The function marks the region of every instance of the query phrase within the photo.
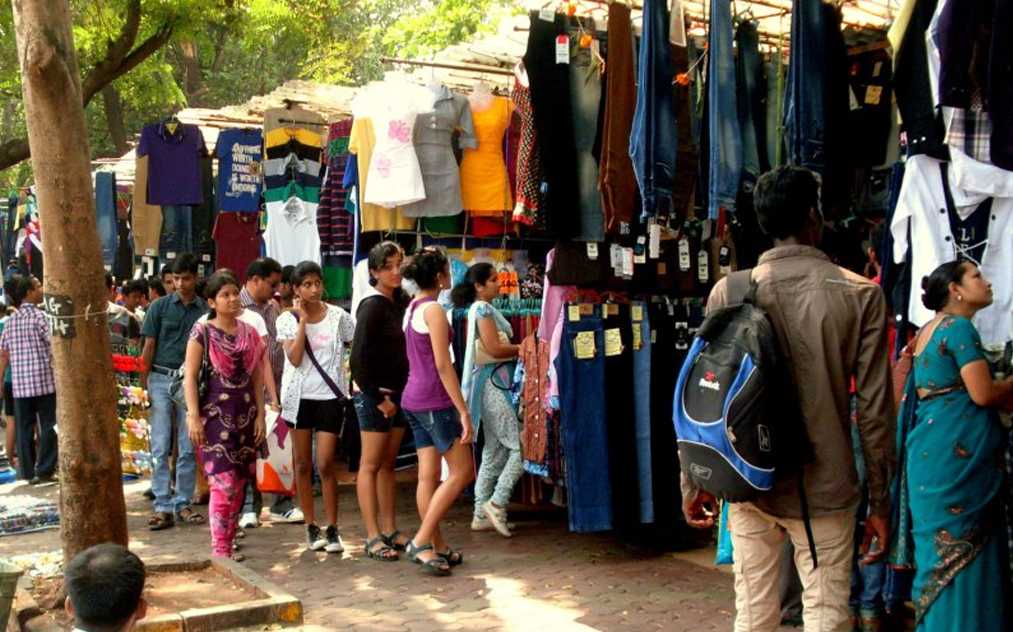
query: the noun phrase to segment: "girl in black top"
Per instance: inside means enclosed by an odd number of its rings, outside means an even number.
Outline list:
[[[400,406],[400,397],[408,378],[408,365],[402,321],[409,299],[401,290],[403,251],[396,243],[385,241],[372,248],[368,258],[371,292],[361,300],[356,312],[356,325],[351,354],[351,373],[357,391],[354,400],[360,427],[362,452],[357,481],[357,495],[367,534],[366,553],[370,558],[382,561],[395,561],[410,539],[397,530],[395,522],[395,461],[407,424]]]

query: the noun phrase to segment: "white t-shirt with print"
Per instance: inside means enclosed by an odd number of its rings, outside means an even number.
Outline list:
[[[354,337],[355,323],[353,317],[340,307],[327,304],[327,313],[320,323],[307,325],[307,331],[315,356],[346,398],[350,397],[348,377],[344,367],[345,352]],[[318,371],[304,352],[301,364],[295,367],[286,354],[281,390],[282,418],[291,421],[297,420],[300,399],[334,399],[334,394],[318,375],[314,377],[320,380],[326,392],[325,397],[309,397],[314,393],[324,393],[313,385],[315,381],[311,375]],[[295,339],[299,323],[292,312],[283,312],[276,321],[277,340],[281,343]],[[319,332],[327,332],[317,335],[313,332],[319,327]]]

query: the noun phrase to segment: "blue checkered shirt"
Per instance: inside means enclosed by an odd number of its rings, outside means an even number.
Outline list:
[[[13,394],[14,398],[27,398],[55,393],[55,386],[50,339],[50,329],[47,317],[36,305],[25,302],[7,320],[0,338],[0,349],[7,353],[12,372]]]

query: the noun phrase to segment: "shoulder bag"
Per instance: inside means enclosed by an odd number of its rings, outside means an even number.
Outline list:
[[[208,391],[211,368],[209,354],[209,340],[207,328],[209,324],[203,323],[204,332],[203,339],[203,351],[201,363],[197,375],[197,391],[199,406],[204,400]],[[184,365],[179,368],[169,385],[169,397],[185,411],[186,406],[184,380],[185,361]]]

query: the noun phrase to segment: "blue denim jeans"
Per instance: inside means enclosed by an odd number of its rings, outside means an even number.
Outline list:
[[[150,416],[151,447],[153,472],[152,477],[152,490],[155,496],[154,507],[155,512],[177,512],[188,505],[195,490],[196,476],[196,462],[193,447],[188,435],[184,409],[176,405],[168,394],[172,377],[152,372],[148,380],[148,390],[151,403]],[[176,465],[175,494],[170,488],[170,474],[169,461],[171,456],[174,432],[178,446]]]
[[[640,327],[640,348],[636,349],[636,342],[633,349],[636,447],[638,478],[640,494],[640,522],[645,524],[654,522],[651,433],[651,357],[650,328],[647,305],[643,303],[634,303],[634,311],[640,305],[643,318],[641,322],[633,322],[633,335],[636,340],[636,327]]]
[[[556,361],[560,397],[562,439],[564,448],[570,531],[577,532],[605,531],[612,528],[612,492],[609,474],[609,459],[605,413],[605,377],[604,332],[601,318],[597,315],[583,317],[578,321],[565,323],[560,352]],[[593,358],[578,359],[576,355],[577,336],[582,332],[590,332],[594,340]]]
[[[600,192],[598,188],[598,163],[593,154],[596,137],[601,97],[601,79],[596,69],[592,68],[592,57],[589,49],[576,48],[572,56],[569,72],[570,90],[576,150],[576,170],[579,189],[580,229],[575,238],[579,240],[604,241],[604,218]],[[570,30],[572,40],[579,40],[580,34],[575,30]]]
[[[743,171],[754,181],[763,173],[770,169],[770,164],[767,158],[767,147],[766,108],[767,90],[764,74],[763,62],[759,53],[759,35],[755,21],[746,21],[741,23],[735,33],[738,56],[736,62],[736,95],[742,144]]]
[[[159,246],[159,256],[165,259],[169,253],[181,254],[193,252],[192,217],[192,207],[185,205],[174,206],[170,205],[162,207],[163,218]]]
[[[825,161],[824,150],[825,133],[824,80],[822,75],[827,65],[821,0],[794,0],[792,10],[791,36],[792,50],[787,77],[784,110],[784,133],[788,164],[807,167],[822,173]]]
[[[103,265],[111,266],[115,265],[118,244],[117,235],[116,195],[115,174],[108,172],[100,172],[95,175],[94,187],[97,228],[101,244]]]
[[[732,23],[730,3],[724,0],[711,0],[711,17],[709,38],[708,81],[707,79],[709,140],[708,157],[708,214],[711,219],[717,219],[720,207],[734,212],[743,165],[743,148],[739,122],[735,86],[735,65],[732,42]]]
[[[636,105],[630,141],[630,155],[643,202],[642,220],[657,216],[669,217],[672,213],[672,196],[677,140],[677,133],[672,84],[674,73],[670,53],[668,10],[665,0],[645,0],[643,4],[642,30],[639,52]]]

